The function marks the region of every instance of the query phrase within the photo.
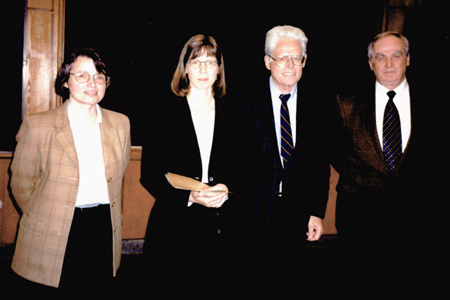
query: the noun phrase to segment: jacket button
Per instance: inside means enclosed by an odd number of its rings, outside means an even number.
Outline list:
[[[214,181],[214,177],[210,176],[212,177],[209,177],[209,181],[211,182]]]
[[[110,179],[109,177],[107,181],[109,182],[113,181],[112,180],[111,176]]]

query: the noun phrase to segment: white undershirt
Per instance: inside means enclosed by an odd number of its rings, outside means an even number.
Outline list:
[[[399,113],[400,119],[402,142],[402,152],[404,152],[410,137],[411,129],[411,116],[410,99],[409,86],[406,78],[397,88],[393,89],[396,94],[393,100],[396,107]],[[376,95],[375,99],[376,105],[376,123],[379,140],[380,144],[383,150],[383,121],[385,108],[389,98],[387,94],[390,90],[385,87],[378,82],[376,82]]]
[[[200,152],[202,167],[202,176],[201,180],[204,184],[209,182],[208,174],[210,158],[212,146],[214,130],[215,118],[215,109],[213,109],[206,114],[196,112],[195,110],[191,109],[191,114],[197,138],[197,140]],[[194,203],[188,201],[188,208]]]
[[[73,136],[76,149],[79,167],[79,182],[78,193],[76,203],[76,207],[94,207],[100,204],[110,204],[106,179],[100,128],[100,124],[102,121],[102,117],[100,109],[98,105],[96,106],[97,112],[97,117],[94,124],[83,122],[78,118],[72,110],[69,103],[68,108],[68,116]]]
[[[202,169],[202,176],[201,181],[204,183],[208,183],[208,171],[212,145],[213,139],[214,126],[215,116],[215,110],[211,110],[208,114],[204,115],[191,110],[191,114],[196,134],[201,157]]]

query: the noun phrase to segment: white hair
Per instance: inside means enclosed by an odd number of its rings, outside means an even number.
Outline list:
[[[308,39],[303,31],[299,28],[288,25],[282,26],[277,26],[268,31],[266,35],[265,46],[265,55],[272,55],[279,40],[285,38],[297,40],[300,44],[302,49],[302,55],[306,55],[306,48]]]

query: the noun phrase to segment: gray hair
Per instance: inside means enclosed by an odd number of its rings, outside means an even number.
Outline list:
[[[285,38],[297,40],[300,44],[302,49],[302,55],[306,55],[306,48],[308,39],[303,31],[299,28],[287,25],[282,26],[277,26],[268,31],[266,35],[265,46],[265,55],[272,55],[279,40]]]
[[[393,31],[386,31],[388,32],[384,32],[377,35],[368,46],[368,58],[370,62],[373,62],[373,47],[376,41],[377,41],[382,38],[389,36],[394,36],[400,39],[403,47],[403,48],[406,58],[409,54],[409,42],[407,38],[401,34],[397,32]]]

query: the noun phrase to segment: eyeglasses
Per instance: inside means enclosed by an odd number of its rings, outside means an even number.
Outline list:
[[[205,61],[204,61],[192,60],[194,61],[189,61],[188,64],[193,68],[199,68],[201,64],[206,64],[204,65],[208,68],[212,68],[217,66],[218,65],[218,61],[209,60]]]
[[[91,75],[87,73],[79,73],[73,74],[75,73],[69,73],[69,74],[74,76],[77,82],[82,83],[86,83],[90,81],[90,77],[92,76],[96,84],[104,85],[109,82],[110,78],[111,77],[108,77],[103,74],[97,74]]]
[[[288,56],[289,55],[284,56],[280,56],[275,59],[275,58],[270,55],[268,55],[269,57],[273,59],[278,67],[282,67],[287,66],[285,65],[289,63],[289,60],[292,60],[293,64],[297,66],[299,66],[303,64],[305,57],[303,56],[292,55]]]

